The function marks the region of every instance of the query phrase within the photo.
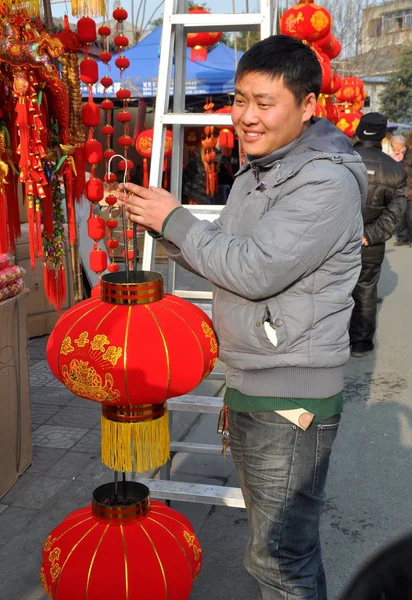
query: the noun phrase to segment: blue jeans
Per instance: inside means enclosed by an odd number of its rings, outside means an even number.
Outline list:
[[[340,414],[311,425],[307,431],[303,431],[272,411],[249,413],[242,413],[229,410],[230,449],[237,470],[248,514],[249,535],[244,562],[246,569],[258,580],[261,600],[327,600],[326,583],[322,561],[319,536],[320,515],[325,501],[324,491],[331,450],[339,426]]]

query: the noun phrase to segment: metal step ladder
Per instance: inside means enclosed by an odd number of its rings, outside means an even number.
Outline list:
[[[278,17],[278,0],[260,0],[260,12],[231,14],[187,14],[188,0],[165,0],[160,56],[149,185],[161,188],[166,128],[172,126],[173,139],[171,169],[171,191],[179,200],[182,195],[182,177],[184,126],[225,126],[232,124],[230,115],[211,113],[185,113],[185,95],[187,34],[192,32],[207,31],[235,32],[242,31],[260,31],[261,40],[274,33]],[[239,488],[230,488],[170,481],[171,463],[176,452],[186,452],[210,454],[220,453],[221,448],[217,446],[172,442],[171,459],[160,471],[161,480],[140,480],[150,484],[152,496],[160,499],[199,502],[244,507],[244,502]],[[218,414],[222,406],[222,399],[214,397],[183,396],[168,401],[169,411],[186,411]],[[193,301],[208,313],[213,292],[177,289],[175,264],[169,260],[167,284],[167,291]],[[142,270],[153,270],[155,261],[154,240],[146,233],[144,242]],[[218,217],[223,206],[187,206],[197,217],[212,220]],[[173,112],[169,112],[172,66],[174,62]],[[208,379],[224,379],[224,373],[212,373]]]

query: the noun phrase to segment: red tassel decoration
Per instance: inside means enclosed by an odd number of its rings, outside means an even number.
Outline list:
[[[8,223],[7,217],[6,196],[3,189],[0,193],[0,254],[7,254],[9,250],[8,236],[7,221]]]
[[[30,259],[30,263],[33,270],[34,268],[36,259],[35,242],[35,226],[34,203],[33,196],[28,194],[26,189],[26,197],[28,218],[29,230],[29,241]],[[31,184],[27,184],[28,187]]]
[[[43,251],[42,232],[41,221],[40,200],[36,198],[35,205],[35,209],[36,231],[37,254],[41,258],[43,255]]]
[[[30,163],[29,155],[30,153],[30,146],[29,144],[30,136],[26,98],[22,98],[19,98],[16,104],[16,114],[17,112],[16,125],[18,126],[20,135],[19,136],[20,143],[19,144],[18,153],[20,154],[19,167],[25,170]]]
[[[148,164],[148,160],[147,158],[143,158],[143,186],[147,188],[148,188],[149,184]]]

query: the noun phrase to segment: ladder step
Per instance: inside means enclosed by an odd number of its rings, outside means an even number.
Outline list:
[[[203,14],[193,14],[182,13],[172,15],[170,21],[172,25],[183,25],[187,32],[212,31],[212,32],[219,31],[227,32],[234,31],[259,31],[264,19],[261,13],[249,13]]]
[[[204,113],[166,113],[160,117],[160,118],[164,125],[206,126],[233,126],[230,114]]]
[[[205,444],[182,442],[172,441],[170,447],[172,452],[179,452],[195,454],[221,455],[222,447],[221,445]],[[226,451],[226,455],[230,455],[230,447]]]
[[[179,412],[200,412],[210,414],[219,414],[223,404],[223,397],[214,397],[190,395],[183,395],[175,398],[168,399],[167,404],[168,410]]]
[[[240,488],[189,483],[185,482],[158,480],[147,478],[142,478],[137,481],[147,486],[150,490],[151,497],[156,499],[165,500],[183,501],[196,503],[209,504],[239,508],[245,508],[244,500]]]

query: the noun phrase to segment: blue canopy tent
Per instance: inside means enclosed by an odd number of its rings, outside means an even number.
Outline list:
[[[238,61],[242,53],[236,52],[223,43],[219,43],[209,54],[207,61],[194,62],[190,61],[190,49],[187,50],[186,71],[186,95],[210,95],[230,93],[234,91],[234,75],[236,67],[236,53]],[[122,54],[130,60],[130,66],[123,74],[123,86],[130,90],[133,98],[155,97],[157,92],[160,45],[162,27],[159,26],[139,43]],[[102,97],[104,91],[102,85],[98,84],[92,88],[95,97]],[[120,82],[116,81],[113,87],[107,90],[107,97],[113,97],[120,86]],[[82,95],[87,96],[87,86],[82,86]],[[173,94],[173,82],[169,93]]]

